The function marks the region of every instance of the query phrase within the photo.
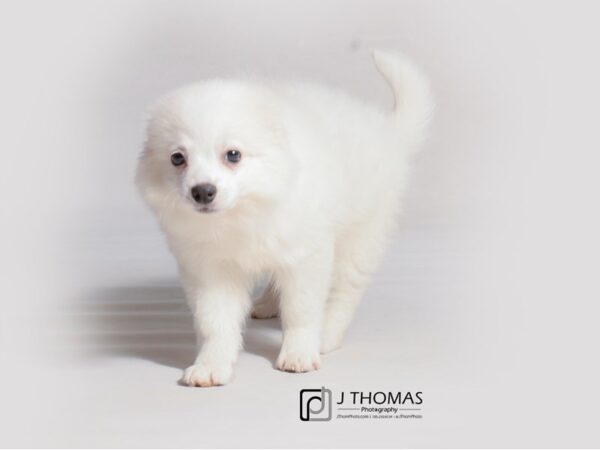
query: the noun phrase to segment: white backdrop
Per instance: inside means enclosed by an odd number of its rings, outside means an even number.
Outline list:
[[[167,446],[600,446],[597,406],[600,400],[598,252],[600,142],[597,131],[599,88],[597,2],[519,1],[227,1],[173,1],[3,2],[0,16],[2,157],[0,184],[3,293],[0,335],[2,396],[0,445]],[[233,384],[222,389],[192,390],[176,385],[180,369],[190,360],[192,335],[172,261],[153,220],[137,196],[132,179],[141,144],[144,107],[162,92],[199,78],[250,72],[267,76],[317,80],[341,87],[368,101],[391,105],[391,95],[367,56],[371,47],[396,48],[412,56],[431,77],[438,105],[430,140],[417,159],[401,227],[342,350],[324,358],[324,369],[307,375],[282,374],[271,369],[279,337],[277,322],[251,323]],[[301,423],[297,416],[298,389],[325,385],[340,390],[424,390],[424,419],[417,421]]]

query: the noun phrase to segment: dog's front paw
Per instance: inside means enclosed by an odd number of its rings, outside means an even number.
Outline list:
[[[277,368],[280,370],[290,372],[307,372],[317,370],[320,368],[320,358],[318,352],[311,352],[309,353],[297,351],[285,352],[282,351],[279,356],[277,362]]]
[[[189,386],[208,387],[218,386],[227,384],[230,380],[232,376],[233,370],[232,366],[227,364],[222,365],[199,363],[197,363],[185,369],[181,382],[181,383]]]
[[[279,370],[291,372],[306,372],[320,369],[320,357],[317,346],[300,341],[284,340],[284,343],[280,352],[276,365]]]

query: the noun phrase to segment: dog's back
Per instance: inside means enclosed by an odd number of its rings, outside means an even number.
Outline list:
[[[315,201],[342,227],[372,217],[379,211],[393,216],[399,205],[399,196],[407,182],[408,158],[419,146],[424,136],[433,108],[432,96],[427,80],[416,66],[398,54],[375,51],[373,55],[377,68],[393,89],[395,100],[394,111],[386,111],[351,96],[339,89],[333,89],[310,83],[294,83],[282,85],[277,89],[289,117],[286,126],[293,147],[292,151],[300,163],[303,176],[298,182],[306,184],[299,188],[300,192],[313,192],[310,208]]]

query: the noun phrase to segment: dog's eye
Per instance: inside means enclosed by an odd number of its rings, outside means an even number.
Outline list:
[[[175,166],[180,166],[184,164],[185,164],[186,160],[184,154],[178,151],[177,151],[173,153],[172,153],[170,157],[171,163]]]
[[[242,156],[240,151],[236,150],[230,150],[226,152],[226,160],[232,163],[237,163],[240,161],[241,157]]]

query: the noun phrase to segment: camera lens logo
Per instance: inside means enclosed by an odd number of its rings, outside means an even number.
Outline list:
[[[320,389],[304,389],[300,391],[300,419],[303,421],[330,421],[332,418],[332,391],[323,387]]]

